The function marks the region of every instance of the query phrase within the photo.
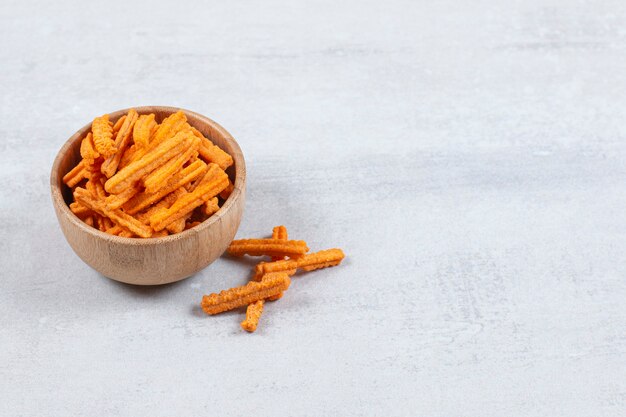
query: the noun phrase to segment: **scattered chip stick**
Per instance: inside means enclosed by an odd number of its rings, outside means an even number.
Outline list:
[[[245,255],[256,256],[284,257],[285,256],[295,257],[304,255],[309,249],[304,241],[298,240],[289,240],[285,241],[277,239],[244,239],[240,240],[235,240],[229,245],[228,252],[234,256],[241,256]]]
[[[201,306],[205,313],[212,315],[247,305],[287,290],[291,282],[290,277],[286,274],[276,274],[260,282],[251,281],[244,286],[232,288],[221,292],[203,296]]]
[[[246,319],[241,322],[241,327],[248,332],[252,332],[256,331],[259,321],[263,311],[264,303],[263,299],[250,304],[249,304],[246,310]]]
[[[256,265],[255,270],[255,274],[253,278],[257,282],[261,281],[265,274],[280,272],[282,273],[286,273],[291,276],[291,275],[295,274],[298,266],[298,261],[290,259],[285,259],[287,260],[282,260],[270,262],[262,262]]]
[[[97,152],[104,157],[107,158],[115,153],[117,149],[116,149],[112,138],[113,134],[113,129],[109,120],[108,114],[95,118],[92,124],[92,129],[93,139]]]
[[[305,255],[301,258],[297,259],[297,266],[305,271],[312,271],[318,269],[339,265],[345,256],[341,249],[333,248],[335,249],[329,249]]]

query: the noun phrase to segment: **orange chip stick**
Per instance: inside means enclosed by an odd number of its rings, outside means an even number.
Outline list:
[[[138,118],[138,114],[135,109],[131,109],[126,116],[124,121],[116,135],[115,142],[115,146],[117,150],[114,154],[108,157],[102,164],[101,171],[109,178],[113,176],[117,170],[122,157],[128,146],[129,146],[134,126]]]
[[[119,193],[136,182],[142,177],[165,163],[171,158],[190,146],[194,138],[186,133],[182,132],[165,141],[139,159],[132,162],[114,175],[105,183],[105,189],[110,193],[115,194]]]
[[[110,218],[115,223],[127,229],[131,232],[142,237],[151,237],[152,233],[151,229],[133,217],[124,212],[119,209],[113,210],[109,210],[104,202],[94,199],[86,189],[78,188],[74,191],[74,198],[83,205],[99,214]]]
[[[113,235],[118,235],[124,230],[121,226],[117,225],[115,225],[104,231],[107,233]]]
[[[134,186],[130,187],[118,194],[112,194],[106,197],[106,202],[107,208],[112,210],[120,208],[131,199],[140,192],[140,188],[136,183]]]
[[[176,190],[175,190],[160,200],[155,204],[145,210],[138,213],[135,216],[138,220],[147,225],[151,224],[149,221],[150,217],[162,209],[168,208],[179,198],[185,193],[184,187],[182,187]]]
[[[205,313],[212,315],[247,305],[287,290],[291,282],[288,274],[275,274],[260,282],[251,281],[244,286],[232,288],[221,292],[203,296],[201,306]]]
[[[135,234],[128,230],[122,230],[118,235],[118,236],[123,237],[131,238],[135,237]],[[156,237],[154,234],[150,237]]]
[[[298,266],[298,261],[290,259],[285,259],[287,260],[282,260],[270,262],[262,262],[256,265],[255,270],[255,274],[253,278],[257,282],[261,281],[265,274],[280,272],[282,273],[286,273],[290,276],[296,273],[296,270]]]
[[[84,162],[81,160],[78,164],[63,177],[63,181],[68,187],[72,188],[76,186],[81,181],[86,178],[87,172],[85,168]]]
[[[89,216],[93,214],[93,211],[92,211],[86,207],[75,201],[69,205],[70,210],[77,216],[77,217],[82,218]]]
[[[147,192],[156,192],[158,189],[167,184],[167,182],[175,173],[179,171],[182,167],[194,154],[197,155],[197,149],[198,141],[196,141],[194,145],[181,154],[173,157],[169,161],[146,176],[143,181]]]
[[[203,222],[197,221],[193,221],[195,222],[188,223],[186,224],[185,229],[186,230],[190,229],[201,224]]]
[[[114,136],[119,132],[127,117],[127,115],[122,115],[113,125],[113,132]]]
[[[245,330],[249,332],[253,332],[257,329],[258,323],[262,314],[263,310],[264,304],[263,300],[259,300],[254,303],[249,304],[246,311],[246,319],[241,322],[241,327]]]
[[[83,159],[90,161],[90,165],[101,155],[95,150],[95,145],[93,141],[93,136],[90,131],[86,136],[81,142],[80,153]]]
[[[124,207],[125,211],[130,214],[134,214],[155,203],[165,196],[177,189],[185,185],[196,178],[204,175],[208,168],[208,166],[202,161],[199,160],[184,168],[177,174],[170,179],[166,185],[154,193],[150,193],[142,192],[131,199]]]
[[[231,194],[234,189],[234,187],[233,183],[229,180],[228,185],[219,195],[223,200],[227,200],[228,198]]]
[[[92,129],[93,139],[97,152],[106,158],[114,154],[116,150],[112,137],[113,131],[112,127],[109,121],[109,115],[107,114],[96,118],[92,123]]]
[[[169,224],[166,228],[167,231],[173,234],[181,232],[186,229],[185,228],[186,222],[189,217],[190,217],[192,213],[188,213],[187,215]]]
[[[136,150],[137,144],[133,144],[130,146],[125,150],[118,166],[118,170],[120,170],[127,166],[130,162],[132,162],[134,154]]]
[[[275,239],[284,240],[288,240],[288,233],[286,228],[284,225],[280,225],[273,228],[272,238]],[[278,260],[285,259],[285,257],[272,257],[272,261],[276,261]]]
[[[218,199],[217,197],[213,197],[213,198],[209,200],[202,206],[204,214],[208,215],[209,216],[215,213],[220,209]]]
[[[162,121],[150,139],[149,145],[147,150],[150,150],[159,145],[163,142],[173,137],[182,131],[187,121],[185,114],[180,109],[177,113],[172,114]]]
[[[289,235],[287,233],[287,227],[280,225],[282,226],[277,226],[272,229],[272,239],[287,240],[289,239]],[[281,293],[272,297],[268,298],[269,301],[274,301],[279,300],[284,297],[282,291]],[[283,256],[272,256],[272,261],[279,261],[286,258]],[[292,273],[288,275],[292,275],[296,273],[295,268]],[[260,280],[265,273],[264,271],[259,278]],[[258,271],[255,276],[255,280],[258,273]]]
[[[150,114],[148,115],[141,115],[138,119],[134,126],[133,134],[133,138],[136,145],[141,148],[147,148],[149,142],[153,127],[156,123],[154,114]]]
[[[306,271],[312,271],[317,269],[339,265],[345,256],[342,250],[337,248],[332,249],[328,249],[306,255],[296,260],[298,268],[300,268]]]
[[[289,256],[291,257],[304,255],[309,249],[304,241],[298,240],[289,240],[285,241],[276,239],[242,239],[240,240],[235,240],[229,245],[228,252],[234,256],[242,256],[246,254],[252,256],[261,256],[280,257]]]
[[[171,223],[190,213],[197,207],[216,195],[227,186],[228,177],[216,164],[210,164],[209,168],[202,181],[193,192],[184,195],[180,198],[168,209],[157,213],[150,218],[150,223],[155,231],[161,230]]]
[[[226,152],[219,147],[215,145],[200,132],[194,127],[190,127],[193,134],[200,138],[202,142],[200,147],[199,152],[202,158],[207,162],[212,162],[218,164],[224,171],[233,164],[233,160],[231,156]]]

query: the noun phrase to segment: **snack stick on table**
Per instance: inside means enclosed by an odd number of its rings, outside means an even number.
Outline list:
[[[112,138],[113,134],[113,129],[109,119],[109,115],[105,113],[105,115],[95,118],[92,124],[92,129],[93,139],[97,152],[104,157],[107,158],[115,153],[117,149],[116,149]]]
[[[275,239],[284,240],[284,241],[288,240],[288,233],[286,228],[283,224],[279,226],[275,226],[272,231],[272,238]],[[283,297],[283,293],[278,294],[278,295],[268,298],[268,301],[275,301]],[[282,260],[287,258],[283,256],[284,257],[271,257],[272,261],[277,261]],[[296,272],[294,269],[294,273]]]
[[[171,223],[193,211],[197,207],[212,198],[227,186],[228,177],[216,164],[210,164],[209,169],[200,183],[193,192],[184,195],[180,198],[168,209],[157,213],[150,218],[150,223],[155,231],[161,230]]]
[[[173,157],[170,160],[160,167],[156,169],[146,176],[143,181],[145,188],[147,192],[154,192],[166,184],[169,179],[177,172],[181,169],[184,164],[193,156],[198,154],[196,148],[191,147],[181,154]]]
[[[205,313],[211,315],[216,314],[236,308],[248,305],[255,302],[287,290],[291,282],[288,274],[276,274],[260,282],[251,281],[244,286],[232,288],[221,292],[203,296],[201,306]]]
[[[305,271],[312,271],[317,269],[339,265],[345,256],[342,250],[337,248],[320,251],[306,255],[296,260],[297,262],[297,266]]]
[[[234,256],[241,256],[245,255],[256,256],[285,257],[283,256],[296,257],[304,255],[309,249],[304,241],[298,240],[289,240],[285,241],[277,239],[243,239],[239,240],[235,240],[229,245],[228,252]]]
[[[154,193],[150,193],[142,192],[131,199],[124,207],[125,211],[130,214],[134,214],[155,203],[167,195],[197,178],[205,174],[208,168],[207,164],[199,160],[182,169],[180,172],[170,179],[166,185]]]
[[[113,210],[109,210],[103,201],[94,199],[86,189],[78,188],[74,192],[75,199],[83,205],[95,212],[103,216],[109,217],[113,222],[127,229],[138,236],[145,237],[151,237],[152,231],[149,227],[139,221],[135,218],[119,209]]]
[[[117,132],[114,144],[117,149],[115,153],[107,158],[103,163],[101,169],[102,173],[108,178],[112,177],[117,170],[122,157],[129,145],[134,126],[139,116],[137,112],[133,109],[131,109],[126,116],[118,132]]]
[[[183,132],[171,138],[164,141],[159,145],[139,159],[132,162],[117,173],[106,182],[105,187],[108,192],[113,194],[117,194],[121,192],[126,188],[132,185],[144,176],[165,163],[171,158],[190,146],[194,138],[188,135]]]
[[[269,262],[262,262],[256,265],[255,270],[255,274],[253,278],[257,282],[261,281],[265,274],[280,272],[282,273],[286,273],[291,276],[291,275],[295,274],[299,263],[296,260],[288,259],[285,260],[281,260]]]
[[[288,240],[288,233],[286,228],[283,224],[279,226],[275,226],[273,229],[272,234],[272,239],[284,240]],[[272,257],[272,261],[275,261],[285,259],[284,255],[283,257]]]
[[[254,332],[257,328],[260,318],[263,312],[264,303],[262,299],[255,302],[250,304],[249,304],[246,310],[246,319],[241,322],[241,327],[245,330],[249,332]]]

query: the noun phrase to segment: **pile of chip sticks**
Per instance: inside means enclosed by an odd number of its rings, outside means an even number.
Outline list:
[[[234,163],[232,157],[189,124],[184,113],[179,111],[167,117],[159,125],[154,114],[139,115],[133,108],[113,123],[104,115],[93,120],[91,131],[82,139],[80,149],[81,161],[63,177],[64,183],[73,190],[74,201],[69,206],[72,212],[87,224],[109,234],[125,237],[160,237],[180,232],[199,224],[217,211],[234,189],[225,170]]]
[[[288,240],[288,234],[285,226],[278,226],[273,229],[272,239],[252,239],[234,240],[227,250],[231,255],[239,257],[244,255],[257,256],[271,256],[271,262],[260,262],[255,268],[253,279],[246,285],[203,296],[201,306],[205,313],[212,315],[245,306],[247,306],[245,321],[241,322],[241,327],[248,332],[255,332],[266,300],[273,301],[280,299],[291,284],[290,278],[299,269],[307,272],[322,268],[339,265],[345,256],[341,249],[330,249],[308,254],[309,249],[305,241],[297,240]]]

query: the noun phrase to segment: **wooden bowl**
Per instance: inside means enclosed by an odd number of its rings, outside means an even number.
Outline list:
[[[186,115],[189,123],[232,156],[235,164],[227,169],[227,173],[234,184],[234,190],[218,212],[198,226],[174,235],[150,239],[120,237],[107,234],[85,224],[69,210],[68,203],[72,201],[71,191],[62,181],[62,177],[80,161],[80,141],[91,128],[91,122],[73,134],[60,150],[53,164],[50,180],[52,199],[58,220],[66,239],[76,254],[86,263],[105,276],[118,281],[140,285],[156,285],[174,282],[190,276],[209,265],[223,253],[236,234],[244,210],[246,175],[244,158],[238,144],[226,130],[211,119],[196,113],[182,109]],[[155,113],[158,121],[179,110],[178,108],[157,106],[135,107],[139,114]],[[110,113],[110,119],[114,122],[129,110],[125,109]]]

